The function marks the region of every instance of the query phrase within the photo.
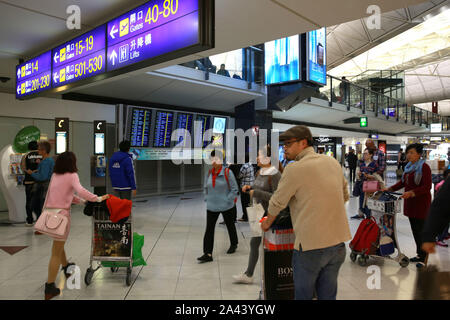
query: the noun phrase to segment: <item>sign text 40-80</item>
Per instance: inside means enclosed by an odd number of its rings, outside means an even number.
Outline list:
[[[155,4],[153,7],[149,7],[146,15],[145,22],[149,24],[156,23],[158,20],[160,15],[162,14],[164,18],[166,18],[177,13],[179,5],[178,4],[178,0],[165,0],[163,4],[164,9],[160,11],[159,5]]]

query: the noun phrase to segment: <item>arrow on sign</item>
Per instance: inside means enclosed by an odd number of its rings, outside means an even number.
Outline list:
[[[118,31],[119,30],[114,28],[116,27],[114,24],[111,30],[110,35],[112,39],[115,39],[115,35]]]
[[[114,49],[111,55],[111,60],[114,67],[115,63],[115,62],[117,58],[117,54],[115,50]]]
[[[58,72],[54,73],[54,82],[57,83],[58,82],[58,78],[59,78]]]
[[[17,77],[20,78],[21,72],[20,68],[17,72]]]
[[[54,58],[54,62],[57,63],[58,62],[57,59],[59,59],[59,54],[60,53],[56,52]]]
[[[21,89],[21,88],[19,85],[17,88],[17,94],[20,95]]]

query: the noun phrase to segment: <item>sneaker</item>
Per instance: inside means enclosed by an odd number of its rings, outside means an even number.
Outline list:
[[[351,217],[351,219],[364,219],[364,216],[361,216],[357,214],[357,215]]]
[[[253,277],[249,277],[247,274],[243,273],[239,275],[234,275],[233,278],[235,281],[235,283],[246,284],[252,284],[253,282]]]
[[[237,247],[237,245],[233,245],[231,246],[230,246],[229,250],[228,248],[227,254],[232,254],[236,251]]]
[[[422,262],[420,262],[416,264],[416,268],[420,269],[425,267],[425,264]]]
[[[209,262],[213,261],[213,260],[212,256],[208,254],[204,254],[204,255],[196,259],[201,263]]]
[[[24,225],[27,227],[31,227],[35,224],[33,223],[28,223],[28,222]]]
[[[418,257],[414,257],[409,259],[411,263],[412,262],[423,263],[424,261],[424,260]]]
[[[436,244],[439,246],[446,247],[450,246],[448,244],[443,241],[436,241]]]

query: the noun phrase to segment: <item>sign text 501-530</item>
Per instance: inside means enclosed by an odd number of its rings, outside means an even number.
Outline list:
[[[54,72],[53,77],[53,81],[55,85],[60,85],[84,78],[103,72],[105,68],[104,53],[97,53],[70,65],[68,65]]]

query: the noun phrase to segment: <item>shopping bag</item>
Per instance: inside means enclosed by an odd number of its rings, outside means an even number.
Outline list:
[[[416,282],[416,286],[414,298],[416,300],[450,300],[450,272],[440,272],[436,266],[431,265],[419,269]]]
[[[265,211],[262,205],[260,204],[256,204],[250,207],[247,207],[247,213],[250,226],[253,236],[256,237],[262,236],[262,232],[261,227],[259,220],[260,221],[264,215]]]
[[[132,265],[133,267],[142,266],[146,266],[147,264],[142,254],[142,248],[144,244],[144,236],[134,232],[133,235],[133,261]],[[128,267],[130,263],[126,262],[109,262],[105,261],[101,263],[103,267]]]

